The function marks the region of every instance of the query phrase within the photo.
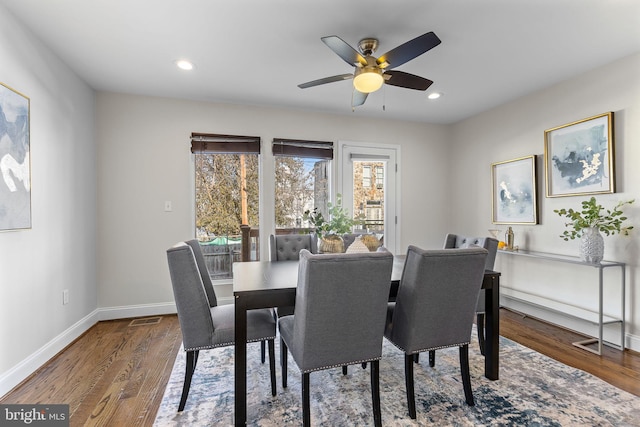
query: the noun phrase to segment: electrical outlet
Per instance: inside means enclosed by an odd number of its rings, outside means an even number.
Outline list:
[[[70,290],[66,289],[64,290],[63,291],[63,305],[65,305],[69,303],[69,291]]]
[[[172,202],[170,201],[165,201],[164,206],[164,211],[167,212],[171,212],[172,210]]]

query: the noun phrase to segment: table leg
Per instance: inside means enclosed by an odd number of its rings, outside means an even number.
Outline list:
[[[246,360],[247,310],[242,298],[235,296],[235,364],[234,368],[235,384],[234,398],[235,402],[235,426],[246,426],[246,394],[247,390],[246,381]]]
[[[486,335],[485,340],[485,377],[491,380],[499,380],[499,276],[487,277],[486,275],[484,280],[492,280],[492,286],[485,289],[485,331]]]

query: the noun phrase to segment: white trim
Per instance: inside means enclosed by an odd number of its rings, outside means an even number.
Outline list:
[[[597,336],[597,329],[592,322],[572,316],[560,313],[558,311],[537,305],[534,305],[529,302],[515,299],[501,292],[500,305],[502,306],[546,322],[554,324],[582,334],[593,336]],[[614,325],[610,328],[605,325],[604,336],[604,341],[620,344],[620,333],[617,325]],[[640,337],[626,332],[625,337],[626,348],[635,351],[640,351]]]
[[[141,317],[152,315],[171,314],[175,313],[175,303],[169,301],[168,303],[150,304],[114,307],[97,309],[80,320],[15,366],[0,376],[0,397],[5,395],[31,375],[98,322],[105,320],[112,320],[124,318]],[[636,336],[626,333],[627,348],[636,351],[640,351],[640,336]],[[219,304],[228,304],[233,303],[233,297],[219,298]]]
[[[3,396],[31,375],[61,351],[93,326],[99,321],[99,310],[95,310],[80,320],[22,361],[1,375],[0,376],[0,396]]]
[[[138,305],[111,307],[98,309],[99,313],[99,321],[120,319],[137,317],[141,317],[157,315],[172,314],[176,313],[176,307],[174,302],[168,302],[166,303],[146,304]]]
[[[353,166],[352,159],[379,159],[386,158],[387,168],[385,175],[385,232],[384,239],[386,248],[393,253],[399,252],[401,231],[400,169],[401,147],[396,144],[387,144],[346,141],[338,141],[338,149],[336,155],[338,166],[336,184],[337,192],[343,194],[343,205],[349,207],[353,202]]]
[[[103,308],[98,308],[55,337],[39,349],[0,376],[0,396],[3,396],[14,388],[44,365],[70,344],[100,321],[176,313],[175,302],[139,305]]]

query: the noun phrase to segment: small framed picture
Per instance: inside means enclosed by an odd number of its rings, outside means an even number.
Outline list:
[[[545,131],[545,145],[544,149],[546,184],[546,197],[556,197],[608,193],[615,193],[613,117],[613,112],[609,112],[554,128]]]
[[[493,163],[491,167],[492,183],[492,223],[497,224],[537,224],[536,162],[536,155],[531,155],[516,159]]]

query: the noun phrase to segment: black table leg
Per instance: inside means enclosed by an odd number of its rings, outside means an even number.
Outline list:
[[[491,286],[485,286],[485,330],[486,334],[485,343],[485,377],[491,380],[499,380],[499,275],[492,276],[486,275],[484,280],[492,280]]]
[[[242,298],[235,295],[235,364],[234,368],[235,382],[235,391],[234,395],[235,405],[235,426],[242,426],[246,425],[246,396],[247,392],[246,379],[246,352],[247,318],[247,309]]]

